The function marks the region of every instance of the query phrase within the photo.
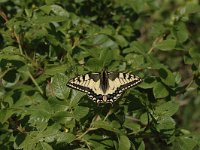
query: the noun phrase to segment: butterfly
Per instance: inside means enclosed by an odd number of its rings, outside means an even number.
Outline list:
[[[78,76],[68,81],[67,86],[74,89],[87,93],[88,97],[97,103],[112,103],[118,99],[126,89],[133,87],[137,85],[142,82],[142,79],[139,77],[130,73],[109,72],[105,70],[101,71],[103,72],[97,73],[90,73],[83,75]]]

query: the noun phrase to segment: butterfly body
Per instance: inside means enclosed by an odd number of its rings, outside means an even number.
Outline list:
[[[103,71],[100,73],[90,73],[76,77],[68,81],[67,86],[72,88],[75,89],[79,90],[88,94],[89,98],[98,103],[112,103],[118,99],[121,95],[123,91],[134,86],[138,84],[143,80],[137,76],[134,75],[129,73],[123,73],[111,72]]]

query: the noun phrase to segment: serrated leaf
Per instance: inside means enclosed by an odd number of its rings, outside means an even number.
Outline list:
[[[130,150],[130,145],[131,147],[130,141],[128,137],[124,135],[120,135],[119,138],[119,143],[118,147],[119,145],[118,150]]]
[[[163,51],[170,51],[174,49],[176,45],[176,40],[172,39],[166,39],[168,40],[163,40],[163,41],[155,45],[154,47],[159,49]]]
[[[165,86],[161,83],[157,82],[157,84],[156,82],[153,88],[153,93],[156,99],[157,98],[163,98],[169,95],[169,93]]]

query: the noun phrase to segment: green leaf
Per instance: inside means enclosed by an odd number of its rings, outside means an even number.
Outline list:
[[[49,65],[46,65],[45,72],[44,71],[45,74],[53,76],[54,75],[65,72],[66,71],[66,67],[68,66],[64,65],[56,64],[51,65],[53,64]]]
[[[123,125],[125,127],[135,132],[139,132],[140,130],[140,125],[135,123],[130,119],[126,119]]]
[[[75,140],[76,136],[74,134],[63,132],[65,133],[60,133],[57,138],[57,142],[60,143],[64,143],[65,142],[70,143]]]
[[[160,132],[162,134],[166,135],[170,135],[174,134],[175,128],[176,123],[173,118],[169,117],[164,117],[160,118],[157,122],[156,128],[158,132]]]
[[[118,129],[112,126],[112,124],[104,121],[98,120],[100,121],[96,121],[91,124],[95,125],[93,126],[97,128],[102,128],[106,130],[121,134],[123,133]]]
[[[141,123],[146,124],[148,124],[148,114],[147,113],[143,113],[140,117],[140,119]]]
[[[0,112],[0,121],[2,124],[5,123],[8,119],[9,118],[15,113],[11,110],[7,109],[1,109]]]
[[[33,22],[36,24],[41,24],[39,25],[43,24],[47,24],[51,22],[62,22],[67,20],[68,18],[67,17],[59,16],[38,16],[37,18],[33,19]]]
[[[153,91],[155,98],[163,98],[169,95],[169,93],[165,86],[161,83],[157,82],[157,84],[156,82],[153,88]]]
[[[117,48],[117,44],[106,35],[104,34],[101,34],[97,35],[89,39],[81,41],[81,45],[86,45],[84,44],[95,46],[99,46],[97,47],[101,48],[105,49],[110,48],[114,49]]]
[[[119,143],[118,147],[119,145],[118,150],[130,150],[130,145],[131,147],[130,141],[128,137],[124,135],[120,135],[119,138]]]
[[[187,14],[195,13],[200,12],[200,6],[197,1],[197,3],[191,3],[193,2],[189,3],[186,5],[185,12]]]
[[[58,5],[52,5],[50,6],[52,11],[57,15],[65,17],[69,17],[69,13],[66,11],[67,10],[62,7]]]
[[[178,41],[181,43],[185,42],[188,38],[189,37],[188,32],[186,25],[182,22],[179,23],[179,24],[175,26],[175,30],[174,33],[177,37]]]
[[[145,55],[145,48],[143,44],[142,43],[138,41],[135,41],[130,44],[130,48],[127,48],[123,50],[123,52],[124,54],[133,52],[143,55]]]
[[[47,142],[45,143],[53,142],[56,138],[57,140],[57,137],[60,131],[59,132],[60,126],[61,125],[55,124],[51,126],[47,126],[49,127],[45,129],[47,130],[43,130],[39,132],[37,131],[28,132],[24,138],[23,137],[23,142],[20,136],[17,137],[16,141],[22,141],[19,143],[16,142],[18,147],[15,148],[20,149],[24,149],[29,150],[29,149],[31,150],[36,148],[37,144],[39,144],[41,142]],[[46,148],[51,148],[46,145],[44,145],[48,147]]]
[[[122,47],[126,47],[128,45],[128,41],[123,37],[125,36],[117,35],[114,37],[118,44]]]
[[[52,146],[45,142],[39,142],[36,147],[36,149],[41,150],[53,150],[53,148],[51,147]]]
[[[103,65],[101,61],[101,60],[94,58],[90,58],[87,62],[86,64],[90,70],[94,70],[96,72],[101,70]]]
[[[176,40],[172,39],[166,39],[168,40],[163,40],[163,41],[155,45],[154,47],[163,51],[169,51],[174,50],[174,49],[176,45]]]
[[[107,66],[112,62],[110,61],[113,61],[115,54],[116,52],[117,54],[116,50],[105,50],[107,49],[103,50],[102,51],[100,55],[100,63],[102,68],[106,68],[104,67]]]
[[[150,77],[145,78],[144,81],[140,84],[140,88],[141,87],[145,89],[153,88],[156,83],[157,83],[155,79],[156,78]]]
[[[197,141],[191,137],[183,136],[181,137],[177,137],[173,143],[173,149],[182,150],[192,150],[196,148],[194,147],[198,147]]]
[[[178,111],[179,107],[179,106],[178,102],[177,102],[173,100],[169,101],[160,105],[159,106],[155,108],[155,112],[158,116],[162,117],[163,116],[167,116],[169,117],[173,115]]]
[[[145,146],[144,141],[142,141],[139,146],[137,150],[145,150]]]
[[[73,115],[76,120],[79,120],[88,114],[89,110],[89,108],[88,107],[79,106],[75,107],[75,110],[73,111]]]
[[[50,106],[53,111],[53,112],[57,113],[55,112],[60,112],[65,111],[69,109],[69,106],[67,102],[65,101],[61,101],[55,98],[56,97],[52,97],[48,99],[48,103],[49,101]]]
[[[47,126],[47,124],[50,118],[52,113],[53,113],[51,108],[47,101],[41,101],[43,102],[39,102],[41,103],[37,105],[34,105],[30,108],[32,109],[26,109],[28,110],[28,114],[30,114],[30,118],[28,122],[33,126],[35,126],[39,129],[37,130],[42,130],[46,128]]]
[[[55,75],[51,84],[47,85],[47,89],[46,87],[47,91],[45,92],[50,93],[47,95],[52,95],[52,96],[54,95],[59,98],[62,99],[66,99],[69,95],[70,89],[66,86],[67,80],[67,79],[66,75],[62,74],[58,74],[56,75]]]
[[[175,72],[174,77],[175,75],[175,81],[178,85],[181,81],[182,77],[180,73],[179,72]]]
[[[128,54],[128,56],[127,54],[125,58],[127,61],[127,63],[132,65],[134,69],[135,68],[140,68],[140,65],[141,67],[144,63],[144,56],[135,54]]]
[[[81,99],[85,94],[85,93],[75,90],[72,90],[72,92],[69,104],[70,107],[76,107]]]

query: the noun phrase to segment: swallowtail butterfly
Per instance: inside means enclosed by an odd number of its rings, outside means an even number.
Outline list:
[[[100,73],[90,73],[83,75],[78,76],[68,81],[67,86],[74,89],[87,93],[90,99],[91,99],[95,102],[100,103],[112,103],[115,101],[122,95],[123,91],[129,88],[133,87],[142,82],[141,78],[135,75],[128,73],[106,72],[105,70]]]

